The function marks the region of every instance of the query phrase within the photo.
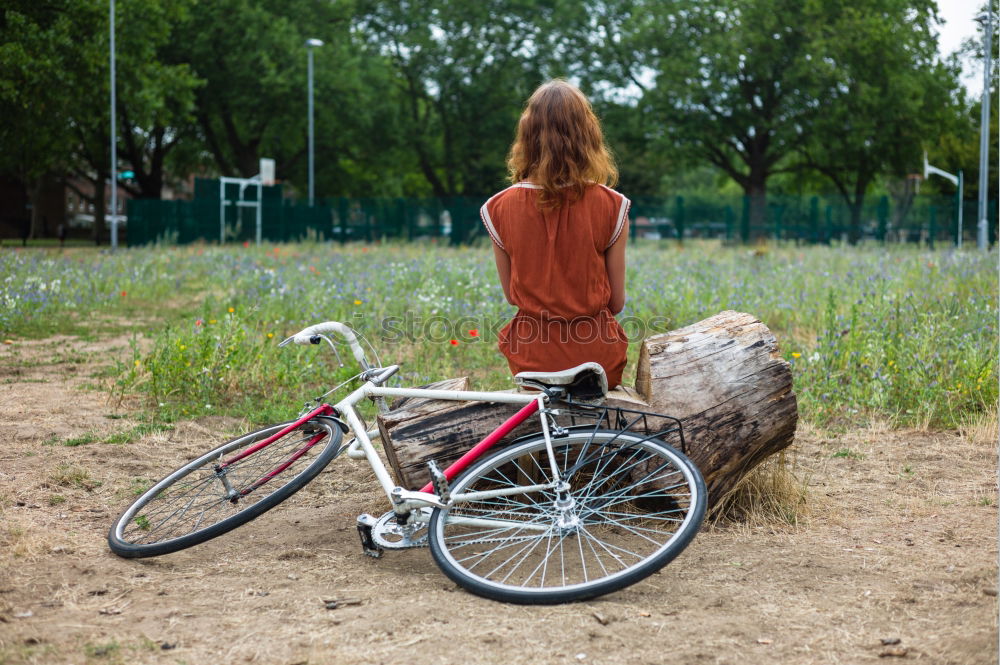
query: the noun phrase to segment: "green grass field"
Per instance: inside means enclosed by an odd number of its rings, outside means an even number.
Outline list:
[[[377,350],[383,362],[403,364],[402,383],[416,384],[466,374],[482,390],[511,386],[506,364],[496,348],[496,333],[514,312],[503,300],[488,246],[451,249],[430,244],[365,245],[296,244],[257,248],[200,246],[122,250],[115,254],[89,249],[15,251],[7,247],[0,254],[0,328],[9,340],[65,334],[91,336],[128,335],[132,351],[116,361],[104,383],[120,396],[139,395],[153,420],[166,421],[212,413],[238,413],[258,422],[289,417],[304,401],[356,373],[350,355],[342,350],[343,369],[326,347],[277,349],[277,341],[307,325],[331,319],[349,322]],[[629,382],[640,339],[650,334],[680,327],[729,308],[757,315],[777,335],[783,355],[791,364],[803,417],[821,426],[882,420],[895,426],[954,427],[997,409],[997,274],[995,254],[920,250],[908,247],[809,247],[729,248],[708,242],[640,243],[629,248],[627,309],[619,316],[631,338]]]

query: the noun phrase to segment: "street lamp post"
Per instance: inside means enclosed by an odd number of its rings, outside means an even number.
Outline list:
[[[980,147],[977,244],[979,249],[984,250],[988,249],[988,165],[990,110],[990,95],[992,68],[992,31],[993,25],[992,0],[988,1],[986,11],[975,18],[984,28],[984,70],[983,87],[981,106],[981,124]]]
[[[113,251],[117,249],[118,244],[117,223],[117,163],[116,140],[116,116],[115,112],[116,100],[115,28],[115,0],[110,0],[109,16],[110,21],[110,138],[111,167],[110,172],[111,194],[111,247]],[[103,215],[103,210],[95,211],[95,225],[97,225],[96,219],[97,215]]]
[[[313,91],[313,48],[322,46],[325,43],[320,39],[311,38],[306,40],[308,59],[308,172],[308,196],[310,208],[314,205],[315,190],[314,175],[314,114]]]

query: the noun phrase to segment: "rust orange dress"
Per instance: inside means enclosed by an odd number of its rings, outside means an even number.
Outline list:
[[[620,193],[602,185],[589,185],[579,200],[555,208],[539,209],[537,203],[541,187],[521,181],[491,197],[481,208],[481,218],[494,243],[509,256],[511,265],[509,293],[519,312],[499,333],[499,349],[507,358],[511,372],[564,370],[588,361],[599,362],[606,372],[609,388],[619,385],[626,361],[627,339],[624,331],[609,309],[611,290],[605,262],[605,251],[619,238],[627,218],[630,201]]]

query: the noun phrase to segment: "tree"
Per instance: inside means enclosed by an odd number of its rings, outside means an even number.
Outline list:
[[[560,50],[559,33],[554,28],[564,11],[560,2],[507,2],[496,0],[470,3],[459,0],[410,0],[396,3],[371,1],[362,3],[358,19],[359,28],[392,64],[397,90],[391,101],[402,108],[398,118],[405,123],[401,132],[433,194],[440,197],[468,194],[479,195],[495,190],[504,181],[504,162],[525,98],[551,73],[560,71],[556,56]]]
[[[640,91],[640,107],[656,115],[662,128],[660,145],[693,163],[711,163],[737,182],[750,202],[750,226],[760,231],[765,224],[767,183],[772,175],[791,169],[790,158],[806,138],[807,129],[820,108],[807,45],[812,18],[799,0],[722,0],[708,4],[694,0],[604,0],[591,6],[589,30],[598,53],[600,70],[607,72],[610,83]]]
[[[193,138],[185,132],[185,126],[193,119],[195,94],[201,83],[185,63],[170,64],[165,57],[175,39],[175,26],[187,17],[192,0],[171,0],[167,2],[144,2],[120,2],[116,23],[117,57],[123,66],[115,67],[118,85],[116,110],[121,146],[118,151],[134,173],[133,183],[125,183],[124,187],[138,198],[160,198],[166,177],[167,159],[182,140]]]
[[[70,119],[73,108],[75,87],[89,45],[79,39],[80,23],[101,20],[90,7],[67,0],[42,4],[27,0],[12,0],[0,15],[0,62],[5,63],[0,72],[0,171],[12,174],[25,185],[32,208],[30,235],[36,236],[42,233],[38,196],[45,179],[62,173],[68,166],[68,148],[76,139]]]
[[[105,189],[112,176],[110,161],[110,100],[108,6],[104,0],[54,1],[49,3],[17,2],[2,15],[0,55],[6,65],[0,81],[0,103],[5,119],[0,134],[0,168],[18,173],[24,182],[41,183],[44,177],[73,175],[90,182],[90,188],[75,190],[94,206],[94,239],[99,242],[104,232]],[[157,52],[170,38],[170,26],[182,13],[187,2],[160,0],[118,0],[116,25],[118,90],[117,115],[122,124],[123,161],[130,162],[138,177],[137,195],[160,197],[163,158],[173,145],[172,126],[191,108],[191,90],[197,83],[184,68],[160,63]],[[36,192],[38,184],[32,184],[28,192]],[[40,231],[35,219],[35,235]]]
[[[813,118],[808,140],[798,147],[805,165],[826,176],[844,200],[850,213],[849,239],[852,243],[860,240],[862,208],[869,188],[883,173],[901,177],[920,168],[923,146],[934,144],[953,119],[961,115],[960,100],[952,95],[959,87],[957,70],[938,59],[935,31],[936,7],[933,1],[889,0],[809,0],[810,10],[816,12],[818,32],[807,44],[814,57],[814,75],[822,91],[823,111]]]
[[[306,161],[306,58],[306,38],[320,38],[326,44],[315,51],[315,72],[318,125],[321,117],[348,118],[351,114],[364,113],[351,95],[336,94],[337,89],[350,90],[356,88],[357,59],[349,31],[350,3],[317,3],[310,0],[221,0],[196,3],[187,18],[178,27],[173,47],[166,57],[171,63],[184,64],[204,83],[196,91],[196,111],[189,131],[197,137],[218,173],[248,177],[258,174],[260,157],[275,158],[277,176],[284,179]],[[323,104],[323,100],[336,99],[336,103]],[[330,134],[341,128],[330,127]]]

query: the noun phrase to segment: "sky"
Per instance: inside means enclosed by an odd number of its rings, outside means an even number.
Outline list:
[[[946,56],[955,51],[960,47],[963,40],[969,37],[977,37],[977,25],[973,20],[985,3],[984,0],[938,0],[939,16],[945,24],[940,26],[939,49],[942,56]],[[982,93],[982,66],[974,67],[971,63],[967,63],[964,68],[963,82],[971,94],[977,96]],[[995,29],[993,39],[998,37]],[[994,15],[996,21],[996,11]]]

